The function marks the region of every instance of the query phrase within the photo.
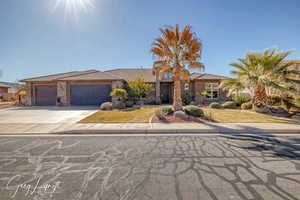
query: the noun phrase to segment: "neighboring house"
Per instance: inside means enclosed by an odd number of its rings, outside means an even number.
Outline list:
[[[153,97],[163,102],[161,103],[172,103],[173,91],[173,81],[170,74],[166,74],[161,78],[152,74],[152,69],[134,68],[136,69],[118,69],[101,72],[96,70],[81,71],[57,74],[27,79],[20,81],[25,82],[29,90],[27,100],[27,105],[98,105],[106,101],[116,101],[109,96],[112,89],[121,88],[128,82],[138,77],[143,77],[147,83],[153,84],[155,91]],[[198,103],[223,100],[226,100],[226,92],[219,89],[220,82],[227,77],[217,75],[193,73],[189,82],[182,85],[184,91],[189,92]],[[201,97],[199,93],[206,91],[212,94],[208,97]]]
[[[8,89],[11,87],[5,84],[1,83],[0,84],[0,100],[2,100],[4,96],[4,95],[8,93]]]
[[[8,86],[8,90],[6,92],[2,94],[2,96],[5,101],[10,101],[15,100],[16,94],[18,90],[22,87],[22,85],[18,83],[6,82],[0,82],[0,84]]]

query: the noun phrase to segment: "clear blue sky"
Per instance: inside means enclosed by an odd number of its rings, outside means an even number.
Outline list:
[[[150,46],[155,37],[159,36],[158,28],[164,25],[173,25],[178,24],[182,25],[191,24],[203,44],[203,56],[202,61],[206,66],[205,72],[226,75],[232,69],[227,64],[241,57],[249,50],[262,50],[266,48],[276,46],[282,50],[292,49],[296,51],[289,58],[294,59],[300,59],[300,0],[294,0],[168,0],[94,0],[94,8],[85,11],[79,10],[76,14],[77,18],[69,12],[65,12],[64,8],[61,4],[54,10],[56,0],[3,0],[0,5],[0,68],[3,72],[2,81],[14,81],[29,77],[61,72],[92,69],[105,70],[116,68],[141,67],[139,66],[150,67],[154,59],[150,53]]]

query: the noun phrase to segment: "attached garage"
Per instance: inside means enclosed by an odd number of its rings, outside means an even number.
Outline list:
[[[71,85],[70,89],[71,95],[71,105],[83,106],[84,105],[99,105],[107,101],[111,101],[110,93],[112,89],[111,85]]]
[[[57,87],[55,86],[48,86],[45,85],[41,86],[35,86],[35,95],[36,99],[35,104],[38,106],[51,106],[56,105],[57,91]]]
[[[69,105],[76,106],[98,106],[104,102],[109,101],[113,101],[115,100],[109,96],[113,88],[121,88],[125,80],[108,72],[103,72],[95,70],[87,70],[89,71],[73,72],[63,73],[44,76],[22,80],[22,82],[26,82],[26,84],[30,91],[27,105],[31,105],[48,106],[52,105],[69,106]]]

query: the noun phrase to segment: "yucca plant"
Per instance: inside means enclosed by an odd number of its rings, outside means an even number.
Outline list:
[[[248,53],[245,58],[241,59],[236,63],[230,63],[230,65],[238,69],[230,72],[237,78],[226,79],[222,82],[221,87],[229,90],[230,93],[232,93],[246,89],[250,90],[252,95],[253,107],[255,110],[267,108],[267,91],[270,89],[282,94],[288,93],[289,94],[295,93],[297,91],[296,86],[300,81],[295,79],[295,75],[300,73],[290,68],[296,63],[290,62],[283,62],[286,57],[290,55],[291,51],[280,52],[275,49],[266,49],[263,53],[258,52]]]
[[[159,38],[155,39],[155,41],[152,45],[151,51],[157,59],[153,65],[153,74],[162,74],[171,73],[174,81],[174,98],[173,105],[175,111],[182,110],[181,87],[181,83],[184,81],[188,81],[190,77],[189,68],[195,69],[196,68],[204,68],[204,65],[198,61],[201,56],[202,45],[200,41],[192,31],[190,26],[186,26],[181,32],[178,24],[176,27],[168,26],[164,28],[160,29],[161,35]]]

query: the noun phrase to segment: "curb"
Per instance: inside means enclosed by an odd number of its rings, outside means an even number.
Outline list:
[[[164,135],[181,134],[183,135],[188,134],[200,134],[198,135],[205,134],[225,135],[232,134],[248,134],[271,135],[282,135],[287,134],[296,135],[300,135],[300,130],[275,130],[267,129],[256,131],[258,130],[225,130],[203,129],[178,130],[174,129],[164,129],[146,130],[148,129],[140,130],[135,130],[137,129],[129,130],[128,130],[106,129],[108,130],[76,130],[57,132],[35,132],[31,133],[29,132],[23,133],[25,132],[19,133],[0,133],[0,137],[2,135],[59,135],[64,136],[71,135],[97,134],[110,135],[108,134],[115,135],[119,134],[122,135],[130,135],[130,134],[134,135],[138,134],[145,135],[149,134],[150,135],[160,135],[166,134]]]

